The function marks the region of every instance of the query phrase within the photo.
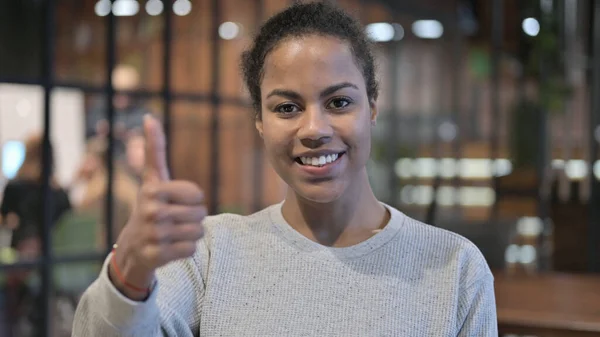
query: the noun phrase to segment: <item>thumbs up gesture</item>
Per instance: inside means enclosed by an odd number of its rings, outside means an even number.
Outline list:
[[[188,181],[171,180],[167,166],[165,137],[161,124],[155,119],[149,116],[144,119],[144,132],[146,140],[145,163],[142,186],[135,206],[127,224],[123,229],[119,237],[109,269],[109,276],[114,285],[126,296],[135,300],[141,300],[148,294],[141,290],[150,287],[156,269],[172,261],[190,256],[194,254],[198,240],[203,236],[202,222],[207,212],[203,204],[203,193],[197,185]]]

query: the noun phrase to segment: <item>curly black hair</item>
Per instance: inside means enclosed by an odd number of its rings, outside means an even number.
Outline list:
[[[378,85],[375,74],[375,64],[371,44],[360,22],[343,10],[326,1],[307,3],[296,3],[272,17],[261,27],[250,48],[241,55],[241,68],[253,105],[256,118],[260,118],[261,100],[260,85],[262,80],[264,63],[267,56],[277,44],[288,38],[315,34],[335,37],[349,44],[357,65],[361,68],[366,85],[367,94],[369,99],[375,101],[378,95]]]

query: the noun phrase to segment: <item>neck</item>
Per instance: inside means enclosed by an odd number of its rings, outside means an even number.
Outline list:
[[[360,176],[344,193],[341,197],[331,203],[320,203],[308,200],[299,196],[294,190],[289,189],[284,203],[282,207],[282,213],[288,223],[300,233],[312,240],[328,246],[346,246],[355,244],[373,235],[373,231],[381,228],[389,217],[386,210],[376,198],[369,183],[366,168]]]

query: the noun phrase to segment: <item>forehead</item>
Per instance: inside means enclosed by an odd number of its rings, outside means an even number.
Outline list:
[[[265,88],[276,87],[283,87],[299,91],[318,90],[333,84],[341,82],[350,82],[364,88],[364,82],[362,74],[355,61],[348,43],[336,38],[311,35],[285,40],[279,44],[270,52],[265,61],[264,68],[264,74],[261,86]]]

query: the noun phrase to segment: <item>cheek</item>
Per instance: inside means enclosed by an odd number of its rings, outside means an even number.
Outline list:
[[[340,133],[345,140],[350,145],[357,150],[362,151],[366,148],[370,148],[371,138],[371,124],[370,119],[360,118],[356,118],[343,124],[340,128]]]
[[[265,148],[266,153],[268,157],[275,158],[283,155],[287,156],[288,148],[289,143],[290,145],[289,137],[286,136],[284,132],[280,131],[276,126],[270,127],[272,128],[266,127],[263,128],[263,141]]]

